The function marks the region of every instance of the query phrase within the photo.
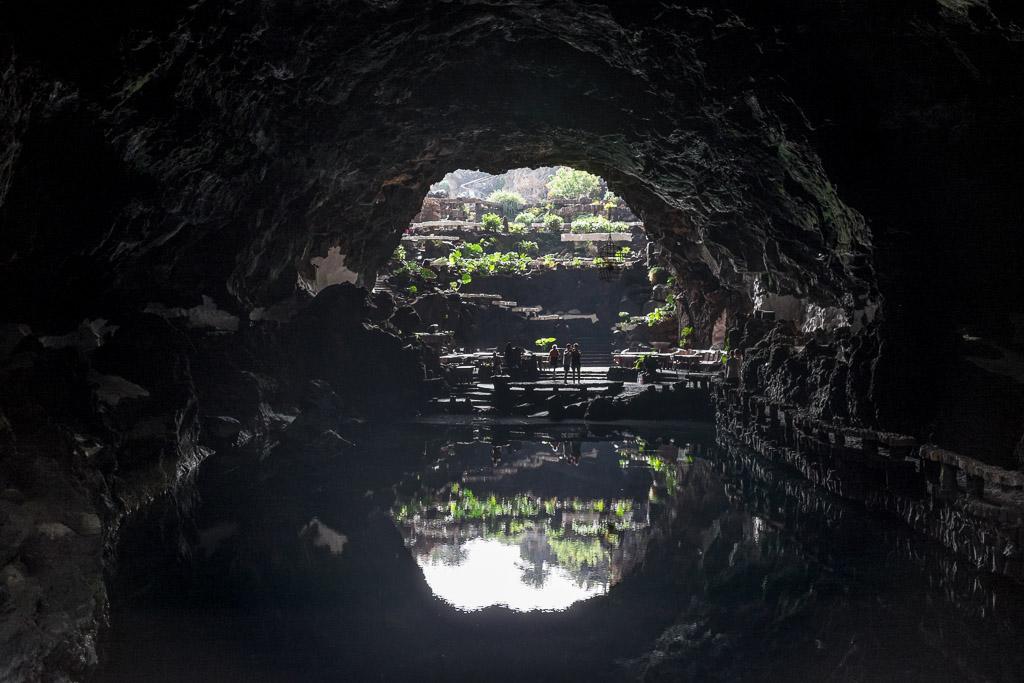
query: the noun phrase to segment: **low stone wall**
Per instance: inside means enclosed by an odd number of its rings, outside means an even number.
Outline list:
[[[1024,558],[1020,549],[1024,540],[1024,473],[1007,470],[927,444],[919,444],[910,436],[851,427],[811,417],[804,410],[750,393],[721,382],[714,386],[719,441],[746,445],[770,461],[790,467],[815,484],[839,496],[863,503],[868,509],[896,515],[915,530],[933,538],[977,568],[1017,579],[1024,579]]]

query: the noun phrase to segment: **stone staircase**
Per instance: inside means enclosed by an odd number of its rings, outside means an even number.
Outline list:
[[[581,370],[579,383],[563,381],[564,372],[560,365],[554,380],[550,370],[543,371],[536,382],[512,381],[508,383],[511,404],[534,403],[549,397],[556,393],[577,396],[581,400],[599,395],[615,383],[607,380],[607,366],[584,366]],[[495,407],[496,401],[494,385],[489,382],[475,383],[452,386],[445,396],[433,399],[432,404],[440,410],[457,413],[488,412]]]

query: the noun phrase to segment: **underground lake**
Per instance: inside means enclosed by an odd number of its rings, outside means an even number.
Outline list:
[[[1015,584],[969,570],[937,543],[889,519],[819,490],[785,469],[766,466],[747,447],[716,439],[711,425],[698,423],[579,424],[445,418],[381,430],[363,427],[340,449],[301,443],[265,463],[245,463],[243,456],[210,457],[182,494],[158,504],[123,530],[113,578],[112,626],[103,643],[96,681],[559,680],[825,680],[1012,680],[1024,657],[1018,649],[1024,594]]]

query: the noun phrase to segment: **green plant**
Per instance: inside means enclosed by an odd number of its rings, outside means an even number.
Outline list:
[[[504,225],[500,216],[494,213],[488,213],[483,215],[481,220],[483,228],[486,230],[495,231],[500,231]]]
[[[576,217],[571,224],[571,232],[576,233],[599,233],[622,232],[628,232],[628,227],[625,223],[619,222],[612,222],[603,216],[599,216],[588,214],[584,214]]]
[[[642,355],[635,359],[633,366],[633,369],[640,370],[642,369],[644,364],[646,360],[646,355]]]
[[[673,317],[675,313],[675,295],[670,293],[666,299],[666,301],[663,305],[656,308],[645,316],[646,323],[650,328]]]
[[[606,191],[603,199],[606,206],[618,206],[621,200],[617,195],[610,190]]]
[[[618,315],[620,319],[628,319],[630,316],[629,312],[623,311],[619,311]]]
[[[690,326],[684,326],[680,332],[679,344],[680,348],[687,348],[690,344],[695,331],[694,327]]]
[[[615,258],[623,259],[628,258],[632,254],[632,250],[630,246],[624,246],[615,252]]]
[[[532,228],[533,223],[538,220],[538,215],[536,209],[529,209],[518,214],[515,218],[514,223],[522,226],[524,231]]]
[[[558,232],[562,230],[564,223],[563,219],[555,213],[548,213],[543,218],[544,229],[549,232]]]
[[[406,288],[407,293],[415,295],[418,291],[418,287],[415,285],[411,285]]]
[[[650,284],[655,285],[666,284],[668,277],[668,272],[663,266],[654,266],[648,270],[648,277]]]
[[[553,197],[574,200],[585,198],[589,199],[597,195],[601,186],[601,178],[588,172],[561,166],[547,184],[549,197]]]
[[[542,349],[556,342],[556,338],[552,337],[545,337],[543,338],[539,338],[535,340],[535,344],[538,348]]]
[[[518,252],[530,255],[537,255],[539,252],[539,244],[535,241],[520,241],[515,245]]]
[[[501,215],[510,220],[520,212],[526,204],[525,199],[518,193],[506,190],[499,190],[491,193],[488,197],[487,200],[498,204]]]

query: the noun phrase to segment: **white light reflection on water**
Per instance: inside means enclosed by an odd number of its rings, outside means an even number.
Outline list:
[[[422,569],[427,583],[434,594],[457,609],[471,611],[497,605],[517,611],[562,611],[577,602],[607,593],[607,585],[602,583],[580,586],[566,569],[550,563],[543,563],[544,581],[524,583],[524,573],[533,570],[533,565],[521,558],[519,546],[491,539],[476,538],[460,545],[458,549],[461,559],[458,564],[447,564],[431,558],[430,554],[415,553],[417,562]]]

